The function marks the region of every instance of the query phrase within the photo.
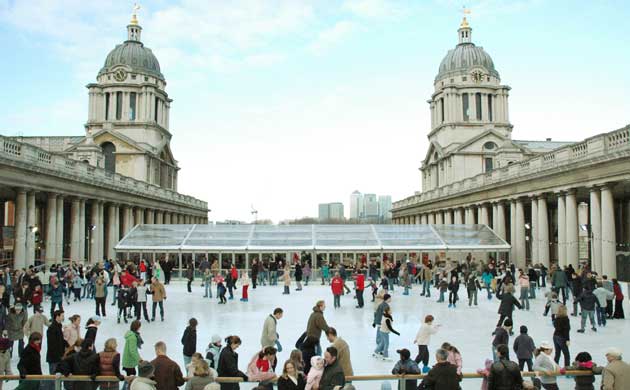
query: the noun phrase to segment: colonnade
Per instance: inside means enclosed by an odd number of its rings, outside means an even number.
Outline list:
[[[492,228],[497,235],[511,244],[510,259],[520,267],[525,266],[527,257],[534,263],[541,263],[548,267],[553,261],[562,267],[571,264],[577,268],[580,258],[579,252],[580,230],[588,231],[589,253],[588,258],[594,271],[612,278],[617,276],[616,257],[616,241],[620,239],[630,243],[630,223],[623,222],[623,226],[616,226],[616,221],[626,221],[630,219],[630,203],[627,199],[615,201],[613,193],[614,184],[593,185],[595,186],[564,189],[555,191],[522,195],[436,210],[423,211],[403,216],[395,216],[393,220],[394,224],[485,224]],[[588,221],[578,221],[578,206],[580,201],[588,206]],[[626,216],[622,218],[616,215],[618,208]]]
[[[35,264],[37,252],[41,261],[47,264],[58,263],[68,258],[74,261],[88,261],[92,263],[105,259],[113,259],[116,255],[114,247],[136,224],[207,224],[207,217],[178,211],[150,208],[92,198],[86,198],[56,193],[50,193],[18,188],[14,200],[7,200],[14,203],[14,215],[10,219],[14,221],[15,235],[13,252],[15,268],[23,268]]]

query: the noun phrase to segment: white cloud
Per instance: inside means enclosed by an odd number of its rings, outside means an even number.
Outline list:
[[[341,8],[350,12],[359,17],[366,18],[383,18],[396,17],[404,15],[408,12],[409,3],[402,3],[401,1],[389,0],[345,0]]]
[[[354,22],[344,20],[338,22],[329,29],[321,31],[309,47],[309,48],[313,53],[318,54],[336,45],[348,37],[358,29],[358,25]]]

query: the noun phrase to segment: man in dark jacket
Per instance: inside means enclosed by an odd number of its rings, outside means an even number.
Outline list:
[[[27,375],[42,375],[40,354],[41,348],[42,335],[38,332],[32,332],[29,338],[29,343],[23,351],[17,366],[21,379],[19,386],[15,389],[26,390],[39,390],[40,386],[40,381],[30,381],[24,380]]]
[[[154,345],[156,357],[151,363],[154,368],[154,379],[156,383],[156,390],[175,390],[185,383],[182,373],[177,363],[170,359],[166,354],[166,344],[160,340]]]
[[[62,324],[64,320],[64,311],[58,310],[54,312],[53,320],[46,333],[47,337],[47,350],[46,361],[49,366],[49,374],[54,375],[56,371],[56,367],[62,359],[64,353],[66,348],[66,343],[63,335]],[[45,388],[52,390],[54,387],[54,381],[45,381]]]
[[[457,367],[447,361],[448,353],[445,349],[438,349],[436,352],[436,359],[437,363],[433,366],[421,383],[422,388],[430,389],[451,390],[459,390],[461,378],[457,373]]]
[[[94,378],[98,375],[100,362],[99,355],[94,352],[93,339],[86,338],[82,343],[80,351],[70,355],[60,362],[58,366],[57,371],[61,373],[65,376],[74,375],[85,375]],[[98,387],[98,383],[94,382],[89,382],[82,381],[73,383],[72,388],[74,390],[94,390]]]
[[[323,300],[319,300],[313,308],[313,311],[310,316],[307,323],[307,328],[306,332],[308,337],[312,337],[317,340],[316,350],[316,354],[321,355],[320,339],[322,331],[326,332],[329,328],[325,319],[323,313],[325,309],[325,303]]]
[[[501,302],[498,311],[498,313],[500,316],[497,327],[501,326],[506,318],[512,320],[513,311],[515,306],[521,310],[522,306],[518,300],[513,295],[511,289],[506,288],[506,290],[500,298]],[[509,332],[512,334],[512,331]]]
[[[595,323],[595,309],[599,306],[599,302],[597,298],[590,289],[584,289],[580,296],[577,298],[577,302],[579,302],[582,310],[581,315],[581,328],[577,331],[584,334],[587,317],[589,318],[592,326],[592,331],[597,331]]]
[[[189,326],[186,328],[181,340],[183,347],[184,362],[186,366],[190,363],[192,359],[192,355],[196,352],[196,348],[197,338],[196,327],[198,323],[194,317],[189,320]]]
[[[324,354],[325,366],[324,371],[320,380],[319,387],[320,390],[333,390],[337,386],[343,387],[345,384],[345,376],[342,368],[337,360],[338,350],[334,347],[328,347]]]
[[[509,360],[508,357],[509,349],[507,345],[499,345],[497,348],[498,361],[492,364],[488,378],[488,390],[508,390],[521,389],[523,386],[523,379],[518,364]]]
[[[496,350],[499,345],[509,345],[509,335],[512,330],[513,324],[512,320],[508,318],[504,322],[502,326],[495,328],[497,329],[491,334],[495,336],[492,343],[493,351],[493,358],[496,362],[498,358],[497,355]]]

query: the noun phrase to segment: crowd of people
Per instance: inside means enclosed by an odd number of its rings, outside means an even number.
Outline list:
[[[42,342],[47,346],[45,359],[49,374],[117,377],[110,382],[65,382],[66,389],[81,390],[130,388],[134,390],[170,390],[185,386],[186,390],[239,389],[238,382],[215,384],[216,377],[238,378],[258,383],[257,389],[296,389],[335,390],[355,388],[345,378],[354,375],[349,345],[325,319],[326,301],[316,302],[288,360],[278,366],[277,353],[282,351],[277,325],[285,311],[277,307],[263,322],[259,350],[249,361],[244,372],[239,369],[238,349],[243,342],[238,335],[212,336],[209,343],[199,348],[197,337],[198,320],[190,318],[181,338],[184,368],[167,355],[167,345],[161,340],[153,344],[154,360],[144,360],[139,353],[143,345],[142,326],[155,321],[158,308],[161,322],[165,319],[166,288],[174,268],[172,261],[142,261],[122,264],[110,260],[90,267],[78,264],[0,271],[0,374],[12,374],[11,358],[18,354],[17,370],[22,378],[19,389],[53,389],[53,381],[25,380],[26,376],[42,374]],[[469,255],[463,263],[403,260],[399,263],[383,259],[382,275],[376,264],[360,262],[348,271],[343,264],[321,266],[321,284],[330,286],[334,309],[341,309],[341,296],[352,296],[358,310],[365,307],[363,291],[370,287],[374,304],[373,325],[376,331],[374,358],[393,362],[389,355],[390,333],[399,336],[391,304],[396,288],[402,288],[401,298],[417,287],[423,297],[430,298],[434,288],[438,293],[437,303],[443,303],[448,292],[449,308],[457,309],[460,285],[467,293],[469,307],[478,306],[478,292],[486,290],[488,300],[497,300],[498,323],[492,332],[491,357],[478,372],[484,377],[483,389],[558,388],[556,376],[570,370],[586,370],[590,375],[575,376],[576,389],[594,389],[594,374],[602,374],[602,389],[607,390],[630,389],[630,366],[622,360],[622,351],[615,347],[606,351],[606,367],[596,365],[588,351],[582,351],[573,356],[569,353],[571,330],[569,316],[581,316],[579,332],[596,331],[610,320],[623,319],[623,292],[617,280],[598,275],[585,266],[579,269],[537,266],[522,269],[490,258],[488,262],[478,262]],[[238,285],[241,289],[241,302],[249,302],[249,286],[274,285],[283,279],[283,294],[290,294],[293,280],[298,292],[308,285],[314,275],[310,262],[297,257],[289,265],[279,262],[268,269],[257,259],[253,260],[251,273],[238,270],[233,264],[224,268],[205,259],[199,264],[189,263],[185,271],[190,294],[197,274],[201,274],[204,298],[216,297],[221,305],[232,299]],[[413,360],[408,348],[398,349],[392,374],[427,374],[419,384],[413,379],[401,380],[405,388],[459,390],[462,377],[462,355],[455,345],[446,341],[431,354],[429,341],[441,329],[434,316],[425,315],[413,342],[419,351]],[[530,310],[530,301],[538,298],[546,301],[543,317],[552,314],[550,341],[535,341],[529,334],[526,324],[521,324],[512,345],[516,360],[510,360],[510,341],[515,325],[514,310]],[[129,323],[120,349],[116,338],[97,337],[108,306],[115,306],[117,323]],[[70,305],[88,299],[94,302],[94,315],[85,321],[77,314],[65,317]],[[524,381],[520,372],[525,369],[537,372],[535,381]],[[44,313],[44,304],[50,304],[50,319]],[[330,345],[322,347],[322,334]]]

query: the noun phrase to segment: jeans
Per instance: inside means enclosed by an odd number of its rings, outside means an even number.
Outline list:
[[[536,294],[535,292],[537,284],[535,281],[530,281],[529,296],[530,299],[534,299],[536,298]]]
[[[156,301],[152,302],[152,319],[155,319],[156,311],[157,306],[159,305],[161,318],[163,321],[164,317],[164,310],[163,301],[155,302]]]
[[[54,318],[54,310],[56,306],[59,310],[63,310],[63,303],[61,302],[51,302],[51,318]]]
[[[96,310],[96,314],[97,316],[101,316],[101,312],[102,312],[102,316],[106,316],[105,305],[106,298],[104,297],[97,297],[99,298],[95,298]]]
[[[380,324],[375,324],[376,328],[377,328],[376,339],[376,348],[374,352],[377,353],[381,353],[382,351],[382,346],[383,342],[382,337],[383,333],[380,330]]]
[[[381,335],[382,345],[382,351],[381,351],[384,357],[388,357],[389,337],[389,333],[383,332],[381,332],[382,336]]]
[[[184,365],[184,367],[186,367],[191,363],[192,357],[193,356],[189,356],[183,355]]]
[[[599,326],[604,327],[606,326],[606,308],[598,307],[597,308],[596,312],[597,314],[597,322]]]
[[[444,302],[445,297],[444,299],[445,292],[441,290],[440,289],[440,293],[439,298],[437,302]]]
[[[356,294],[358,307],[362,308],[364,305],[364,300],[363,295],[364,291],[362,290],[356,290]]]
[[[334,308],[336,308],[340,307],[340,295],[336,294],[334,294]]]
[[[584,330],[586,324],[587,318],[589,319],[593,329],[597,328],[596,327],[595,322],[595,311],[591,310],[586,310],[582,309],[581,318],[581,329]]]
[[[192,292],[191,285],[193,281],[192,279],[188,279],[187,286],[187,290],[190,294]]]
[[[425,280],[422,282],[423,290],[421,295],[425,296],[430,297],[430,280]]]
[[[530,371],[531,373],[533,364],[532,359],[521,359],[519,358],[518,360],[520,369],[522,372],[525,365],[527,363],[528,371]]]
[[[388,282],[388,290],[393,291],[394,291],[394,278],[389,277],[387,278]]]
[[[112,306],[116,305],[117,299],[117,292],[119,288],[119,286],[115,285],[113,287],[113,299]]]
[[[567,340],[559,336],[554,336],[553,339],[555,350],[555,355],[554,359],[557,364],[559,364],[560,355],[563,354],[564,356],[564,366],[566,367],[570,366],[570,356],[569,349],[567,345]]]
[[[137,320],[140,320],[143,313],[144,315],[145,320],[149,321],[149,318],[147,308],[147,303],[146,301],[144,302],[137,302],[136,305],[135,315]]]
[[[277,271],[270,271],[270,285],[277,285]]]
[[[204,297],[212,298],[212,292],[211,288],[212,288],[211,282],[207,282],[207,281],[203,284],[205,284],[205,293]]]
[[[492,299],[492,290],[490,284],[488,283],[487,285],[486,283],[487,297],[489,300]]]
[[[44,381],[42,382],[41,383],[41,388],[44,390],[54,390],[55,386],[54,387],[55,382],[53,381]],[[59,363],[48,363],[49,367],[49,375],[55,375],[56,368]]]
[[[476,289],[474,290],[468,290],[469,304],[469,306],[472,306],[473,302],[476,307],[478,304],[478,293]]]
[[[449,304],[451,304],[455,305],[458,299],[458,296],[456,292],[450,292],[449,295]]]
[[[529,287],[521,287],[521,293],[520,298],[521,304],[525,310],[530,310],[529,295]]]

